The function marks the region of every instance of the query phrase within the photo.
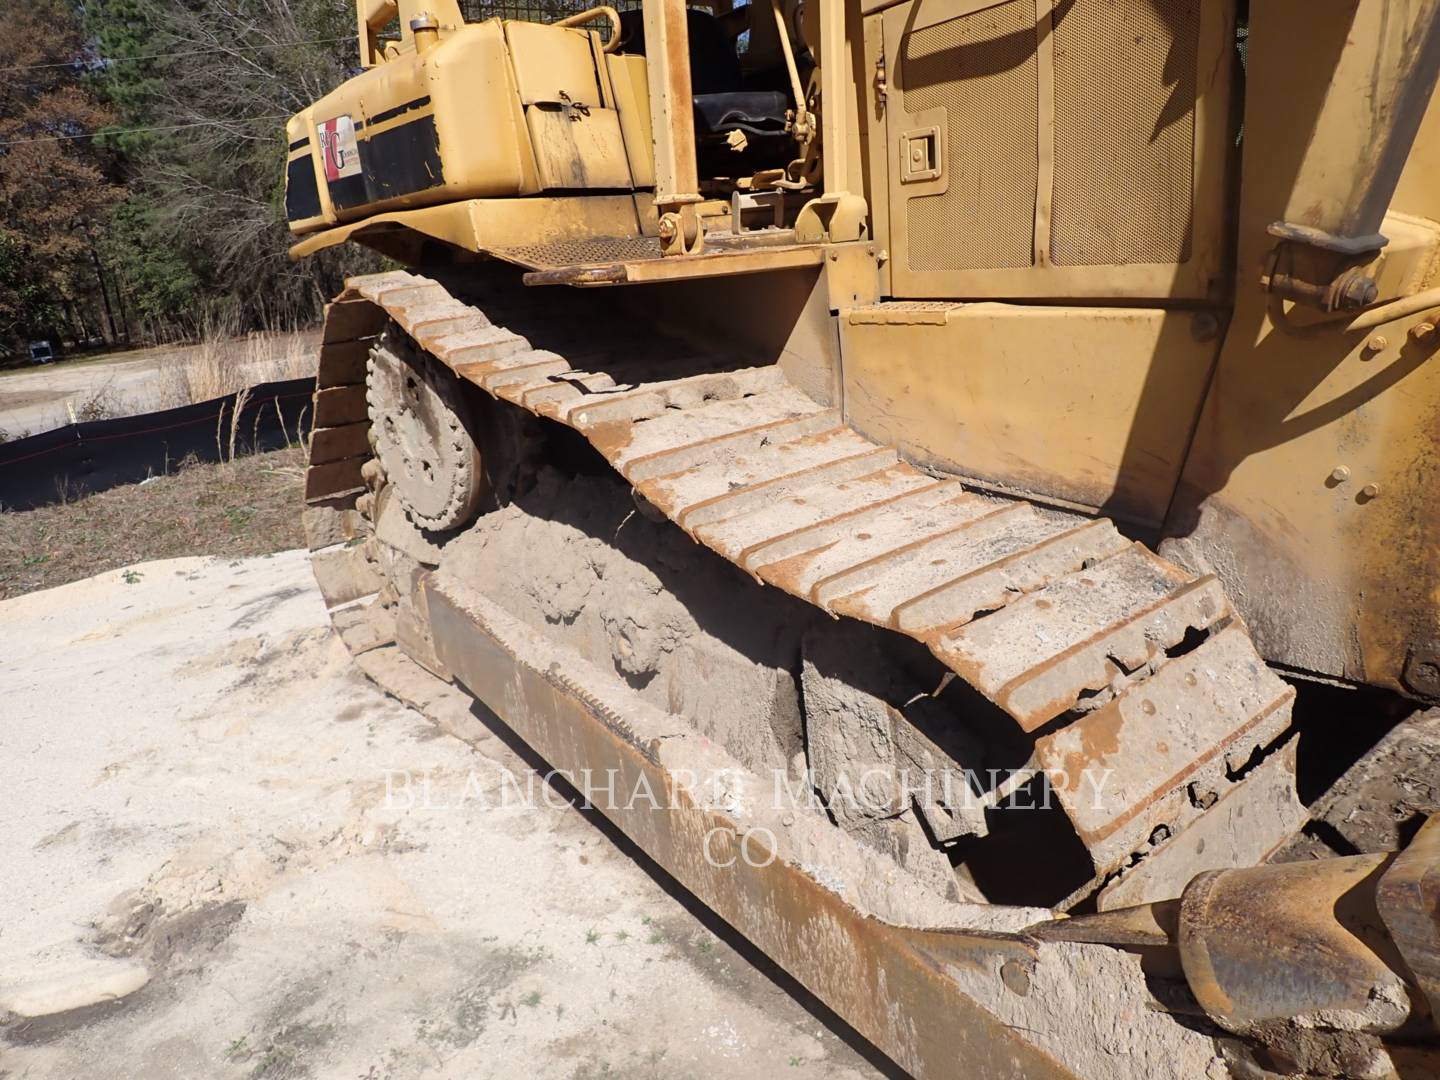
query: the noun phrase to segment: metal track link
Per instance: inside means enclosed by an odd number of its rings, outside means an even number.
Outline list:
[[[666,379],[664,364],[634,364],[591,371],[499,324],[506,307],[482,313],[428,278],[397,272],[352,279],[327,316],[317,403],[330,402],[314,445],[354,447],[359,417],[340,408],[364,378],[355,353],[391,319],[440,361],[497,398],[578,430],[651,503],[695,539],[764,582],[832,613],[885,627],[924,643],[948,667],[1037,738],[1031,767],[1049,771],[1053,789],[1091,852],[1098,882],[1113,878],[1099,905],[1148,893],[1146,875],[1178,860],[1189,873],[1252,861],[1286,839],[1305,818],[1291,784],[1254,785],[1265,805],[1251,807],[1244,772],[1260,748],[1274,748],[1289,728],[1293,690],[1265,666],[1217,579],[1192,575],[1121,536],[1111,523],[968,491],[956,480],[937,480],[846,426],[843,417],[789,385],[779,367],[741,368]],[[307,478],[307,498],[320,501],[358,488],[365,452],[336,460],[316,459]],[[1185,832],[1213,807],[1246,817],[1244,844]],[[590,339],[621,357],[643,351],[642,332],[616,321],[590,330]],[[1289,755],[1275,753],[1265,763],[1290,775]]]

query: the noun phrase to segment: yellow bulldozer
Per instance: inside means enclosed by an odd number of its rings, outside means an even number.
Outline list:
[[[487,707],[651,858],[915,1077],[1437,1077],[1440,1064],[1440,710],[1440,548],[1440,0],[699,0],[593,7],[550,22],[465,18],[456,0],[356,0],[361,71],[289,121],[285,203],[298,257],[353,240],[399,267],[351,280],[326,312],[304,513],[317,576],[339,632],[368,675],[456,731]]]

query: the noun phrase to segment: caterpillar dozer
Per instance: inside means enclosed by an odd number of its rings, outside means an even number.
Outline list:
[[[1440,253],[1440,0],[700,0],[589,8],[551,22],[464,18],[456,0],[356,0],[361,70],[289,121],[285,201],[297,258],[349,241],[380,252],[396,268],[350,280],[326,311],[303,512],[316,574],[338,631],[367,675],[462,737],[491,709],[575,793],[905,1071],[918,1077],[1440,1077],[1440,711]]]

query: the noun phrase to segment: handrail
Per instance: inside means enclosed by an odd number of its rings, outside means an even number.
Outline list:
[[[1363,311],[1348,321],[1342,316],[1299,324],[1292,321],[1284,308],[1283,299],[1279,294],[1271,293],[1268,298],[1268,308],[1272,323],[1285,334],[1297,337],[1308,337],[1327,332],[1353,333],[1372,329],[1385,323],[1423,313],[1440,306],[1440,288],[1431,288]]]
[[[1363,312],[1347,325],[1346,330],[1353,331],[1372,328],[1381,324],[1424,312],[1432,308],[1440,307],[1440,288],[1432,288]]]
[[[621,33],[620,15],[614,7],[607,5],[599,5],[557,21],[549,25],[564,27],[576,27],[601,17],[608,18],[614,28],[611,37],[604,45],[602,51],[608,54],[619,48]]]
[[[807,147],[815,132],[806,105],[805,92],[799,74],[789,30],[782,8],[782,0],[771,0],[771,7],[791,84],[796,107],[791,128],[792,133],[802,148]]]

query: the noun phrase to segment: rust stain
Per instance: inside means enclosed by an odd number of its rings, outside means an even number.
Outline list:
[[[596,423],[587,430],[586,435],[590,441],[608,461],[612,461],[633,442],[634,434],[634,424],[628,421],[611,421]]]
[[[837,539],[813,549],[778,561],[753,568],[753,572],[764,581],[794,596],[802,597],[806,594],[799,585],[804,573],[817,558],[841,541]]]
[[[1080,746],[1064,755],[1062,766],[1066,781],[1065,790],[1072,791],[1079,789],[1085,769],[1104,762],[1121,749],[1121,732],[1126,724],[1117,701],[1067,729],[1080,739]]]
[[[1168,792],[1178,789],[1188,778],[1231,746],[1243,739],[1246,733],[1259,726],[1278,710],[1288,707],[1295,697],[1295,689],[1288,687],[1283,694],[1260,710],[1239,727],[1224,741],[1213,745],[1186,766],[1155,787],[1148,795],[1135,801],[1130,808],[1115,818],[1105,828],[1085,835],[1087,843],[1100,841],[1113,834],[1136,817],[1141,812]]]

